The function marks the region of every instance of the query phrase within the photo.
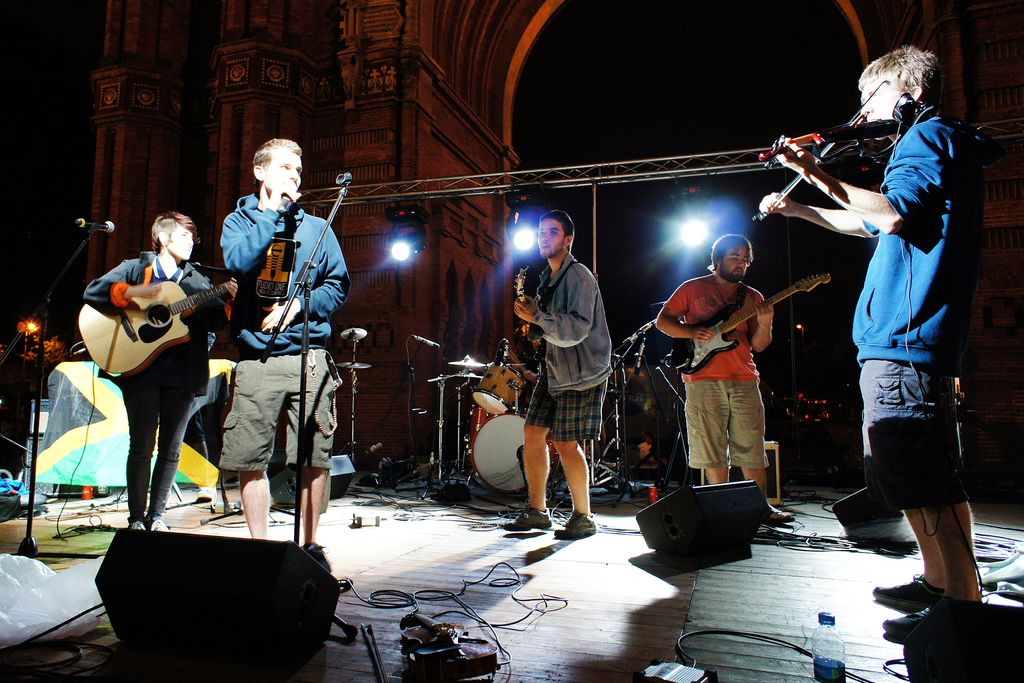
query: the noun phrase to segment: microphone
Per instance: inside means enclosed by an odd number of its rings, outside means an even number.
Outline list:
[[[98,222],[90,222],[83,218],[80,218],[75,221],[75,226],[88,229],[89,231],[111,233],[115,231],[115,226],[112,221]]]
[[[509,361],[509,346],[510,342],[507,338],[503,338],[499,343],[497,352],[494,359],[494,364],[499,365],[508,365]]]
[[[440,344],[431,340],[425,338],[418,335],[413,334],[409,337],[423,344],[430,346],[434,348],[440,349]]]
[[[345,172],[338,175],[336,179],[336,184],[342,187],[346,187],[352,182],[353,178],[352,174],[349,172]]]
[[[629,344],[634,343],[652,327],[656,324],[656,319],[654,319],[645,324],[626,340]]]
[[[281,202],[276,212],[282,217],[290,214],[293,215],[298,208],[298,203],[286,194],[282,193],[281,198]]]
[[[640,345],[636,355],[634,366],[634,375],[638,376],[641,363],[645,352],[646,336],[643,336],[640,341]]]

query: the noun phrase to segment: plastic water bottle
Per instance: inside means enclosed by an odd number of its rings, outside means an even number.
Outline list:
[[[818,626],[813,634],[812,645],[814,675],[815,681],[832,682],[842,682],[846,681],[845,670],[845,644],[841,636],[835,627],[835,616],[828,612],[818,612]]]

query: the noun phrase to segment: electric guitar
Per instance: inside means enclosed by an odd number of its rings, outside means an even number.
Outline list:
[[[534,372],[539,370],[540,362],[544,358],[546,342],[543,338],[543,331],[538,325],[519,319],[513,331],[513,343],[515,347],[515,353],[528,369]],[[519,269],[514,281],[515,299],[519,302],[525,298],[525,278],[528,267],[525,266]]]
[[[141,372],[166,348],[187,342],[190,338],[189,329],[182,319],[200,305],[216,298],[228,290],[227,283],[187,296],[178,284],[171,282],[161,282],[157,296],[153,298],[138,298],[133,301],[140,309],[126,309],[114,315],[105,314],[88,305],[84,305],[79,315],[79,328],[86,346],[94,362],[107,373],[129,376]]]
[[[742,323],[756,314],[756,305],[742,307],[735,302],[722,308],[700,325],[710,328],[714,335],[710,340],[703,342],[688,338],[675,339],[670,357],[670,364],[684,374],[693,374],[705,366],[719,353],[733,349],[739,344],[738,340],[729,339],[726,335]],[[820,284],[828,283],[832,279],[829,273],[823,273],[800,280],[784,290],[765,300],[769,304],[773,305],[798,292],[808,292]]]

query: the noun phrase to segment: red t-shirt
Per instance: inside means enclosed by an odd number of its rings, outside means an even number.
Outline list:
[[[728,293],[716,283],[713,274],[686,281],[679,286],[665,304],[665,312],[686,324],[698,324],[712,317],[725,306],[735,302],[735,291]],[[751,352],[750,338],[758,329],[756,316],[752,316],[726,335],[729,339],[739,340],[739,345],[731,350],[718,353],[698,372],[684,375],[685,382],[716,380],[754,381],[759,377]],[[747,286],[747,293],[742,306],[754,305],[764,300],[763,294]]]

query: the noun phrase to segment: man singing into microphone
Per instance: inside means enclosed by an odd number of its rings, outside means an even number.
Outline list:
[[[765,494],[767,460],[764,443],[765,415],[758,383],[759,375],[751,353],[763,351],[772,341],[773,308],[765,302],[762,294],[741,282],[753,260],[753,247],[745,236],[728,233],[718,238],[711,247],[711,274],[683,282],[660,310],[657,320],[657,328],[671,337],[707,342],[715,335],[706,323],[724,308],[732,304],[742,307],[757,304],[757,314],[741,324],[729,334],[738,344],[735,348],[715,354],[701,370],[684,375],[686,401],[685,408],[691,467],[704,470],[707,482],[712,484],[728,482],[730,465],[738,465],[747,479],[754,480]],[[783,522],[791,520],[793,515],[770,506],[770,521]]]
[[[238,278],[238,292],[231,314],[231,331],[241,359],[235,370],[235,388],[231,409],[225,423],[221,469],[239,471],[243,509],[252,538],[267,538],[270,495],[266,469],[273,450],[279,417],[285,409],[288,414],[287,462],[296,463],[301,372],[307,376],[305,442],[312,452],[311,467],[303,469],[301,488],[301,517],[304,549],[330,572],[323,548],[315,542],[321,504],[324,495],[336,422],[334,396],[337,387],[334,368],[325,347],[331,336],[331,317],[346,301],[351,282],[338,240],[332,230],[327,231],[311,272],[312,288],[308,313],[310,350],[306,368],[300,368],[303,325],[302,294],[287,311],[283,307],[299,266],[309,260],[325,221],[304,212],[297,204],[302,170],[301,148],[292,140],[272,139],[256,150],[252,169],[258,184],[256,193],[239,199],[236,210],[225,218],[221,241],[225,264]],[[276,327],[284,322],[266,363],[259,361]]]
[[[905,585],[875,588],[876,601],[911,614],[883,622],[886,639],[901,643],[934,603],[944,596],[969,601],[980,600],[974,555],[971,512],[958,470],[957,438],[948,403],[949,378],[959,376],[980,271],[982,242],[983,168],[1002,156],[999,146],[964,123],[934,114],[941,91],[941,74],[936,54],[905,45],[871,62],[858,79],[864,121],[899,120],[900,126],[879,192],[850,185],[824,172],[808,153],[790,142],[780,161],[838,205],[832,208],[803,205],[773,194],[762,198],[761,211],[797,217],[841,234],[877,240],[853,319],[853,337],[861,367],[860,387],[864,405],[864,473],[869,494],[906,514],[924,558],[924,573]]]

